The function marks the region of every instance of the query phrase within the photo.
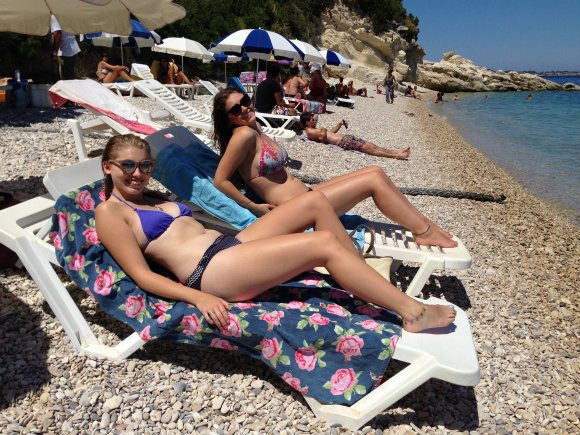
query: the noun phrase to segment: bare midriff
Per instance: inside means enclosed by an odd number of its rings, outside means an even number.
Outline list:
[[[267,175],[247,181],[248,186],[265,201],[270,204],[279,205],[296,196],[307,191],[307,186],[301,181],[292,176],[286,169],[284,169],[273,174]]]
[[[204,253],[220,234],[218,231],[205,229],[201,224],[194,219],[189,217],[183,217],[175,220],[163,234],[156,239],[151,241],[146,247],[143,254],[149,259],[161,265],[174,274],[181,282],[185,282],[194,270]],[[142,246],[141,234],[137,239]]]

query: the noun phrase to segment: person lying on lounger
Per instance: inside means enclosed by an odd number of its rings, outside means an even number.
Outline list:
[[[276,207],[303,193],[311,191],[320,192],[329,200],[337,215],[341,216],[363,200],[371,197],[381,212],[392,220],[409,229],[415,236],[416,242],[421,245],[448,247],[456,247],[457,243],[449,232],[445,231],[418,211],[407,199],[379,166],[373,166],[344,175],[310,187],[291,175],[284,167],[287,157],[286,150],[263,133],[257,122],[250,98],[235,89],[224,89],[215,96],[213,109],[214,139],[219,145],[221,157],[214,178],[214,183],[217,188],[239,204],[258,216],[264,215]],[[265,204],[256,204],[240,192],[234,183],[240,180],[264,200]]]
[[[209,323],[224,329],[228,324],[229,302],[250,300],[264,291],[314,267],[325,266],[336,281],[359,298],[393,310],[401,315],[404,328],[410,332],[449,325],[455,318],[455,308],[442,305],[426,305],[408,296],[392,285],[364,262],[338,219],[332,206],[321,192],[311,192],[292,199],[238,233],[235,237],[205,228],[191,216],[191,210],[183,204],[170,201],[160,195],[147,193],[146,189],[155,165],[148,143],[134,135],[113,136],[108,142],[102,156],[102,169],[105,175],[105,200],[95,210],[96,229],[99,239],[125,272],[144,290],[159,296],[187,302],[197,307]],[[156,262],[175,275],[178,282],[152,271],[146,260]],[[313,227],[316,231],[304,233],[303,229]]]
[[[318,115],[310,113],[303,113],[300,117],[300,123],[307,135],[308,139],[318,142],[337,146],[345,150],[350,150],[357,151],[374,156],[392,158],[402,160],[407,159],[411,152],[409,147],[397,150],[389,150],[350,134],[344,135],[337,133],[343,125],[348,129],[348,125],[344,119],[331,129],[321,128],[317,128]]]

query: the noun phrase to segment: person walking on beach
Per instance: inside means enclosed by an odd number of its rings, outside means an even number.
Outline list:
[[[325,128],[315,128],[319,117],[315,114],[309,113],[302,113],[300,117],[300,123],[307,135],[308,139],[318,142],[337,146],[345,150],[358,151],[373,156],[391,158],[402,160],[407,159],[411,152],[409,147],[397,150],[389,150],[367,141],[349,134],[344,135],[337,133],[343,125],[346,129],[349,126],[344,119],[333,128],[328,130]]]
[[[54,68],[54,76],[62,80],[72,80],[76,78],[76,56],[81,51],[74,35],[68,33],[62,30],[58,21],[53,14],[51,17],[51,31],[53,40],[51,58]]]
[[[395,93],[394,94],[395,87],[397,82],[391,70],[389,70],[386,77],[385,78],[383,83],[385,91],[385,96],[386,102],[392,104],[394,103]]]

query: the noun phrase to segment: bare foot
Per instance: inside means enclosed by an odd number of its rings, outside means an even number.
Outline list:
[[[450,232],[440,227],[439,225],[432,221],[428,220],[427,219],[427,223],[436,228],[449,238],[453,238],[453,233]]]
[[[403,321],[403,328],[409,332],[420,332],[427,329],[445,327],[452,323],[455,319],[456,315],[456,311],[452,306],[423,304],[419,303],[421,311],[419,314],[412,318]]]
[[[450,248],[457,247],[458,243],[452,239],[450,233],[445,232],[435,224],[429,223],[427,228],[424,232],[417,234],[414,233],[415,238],[415,242],[419,245],[428,246],[437,246],[443,248]]]
[[[398,150],[398,154],[395,158],[400,160],[404,160],[408,158],[411,153],[410,147],[406,147],[408,148],[405,148]]]

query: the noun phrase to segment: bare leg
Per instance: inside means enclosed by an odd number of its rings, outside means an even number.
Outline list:
[[[413,233],[420,234],[430,227],[429,231],[416,238],[417,244],[444,247],[456,247],[458,243],[451,239],[452,235],[442,229],[419,212],[400,191],[380,167],[372,166],[361,170],[335,178],[312,187],[322,192],[333,206],[337,215],[342,215],[364,199],[371,197],[376,205],[383,214],[391,220],[407,228]]]
[[[312,227],[317,231],[330,231],[346,249],[353,253],[357,254],[352,241],[348,236],[343,225],[338,218],[333,207],[323,193],[311,191],[297,196],[278,206],[242,231],[236,236],[240,241],[245,242],[298,232],[302,232],[308,228]]]
[[[445,306],[424,305],[408,296],[392,285],[355,254],[348,250],[330,231],[318,231],[311,233],[291,234],[250,241],[218,253],[209,264],[202,279],[202,290],[230,301],[239,301],[251,299],[267,289],[288,279],[299,273],[317,266],[324,266],[329,270],[338,283],[361,299],[392,309],[400,314],[405,321],[403,326],[407,331],[415,332],[434,327],[443,327],[449,325],[455,319],[455,309]]]
[[[389,150],[378,146],[372,143],[366,142],[361,149],[361,151],[367,154],[380,157],[392,158],[396,159],[403,160],[407,159],[411,152],[409,147],[396,150]]]
[[[134,81],[134,79],[125,71],[123,70],[119,72],[119,76],[125,80],[130,81]]]
[[[107,73],[107,74],[103,79],[103,83],[112,83],[116,81],[118,77],[119,76],[118,71],[111,71]]]

